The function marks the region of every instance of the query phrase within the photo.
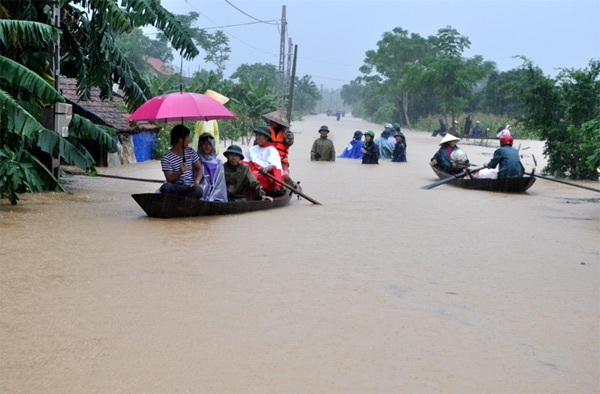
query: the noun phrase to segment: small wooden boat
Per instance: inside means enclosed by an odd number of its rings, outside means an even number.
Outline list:
[[[491,191],[495,192],[516,193],[522,193],[529,189],[535,182],[536,178],[532,175],[527,177],[513,178],[487,179],[471,178],[468,174],[465,177],[457,178],[452,181],[447,182],[458,187],[469,189]],[[447,173],[434,166],[431,166],[433,170],[440,179],[444,179],[456,176],[455,175]]]
[[[148,216],[158,218],[170,218],[200,216],[209,216],[242,213],[247,212],[271,209],[288,205],[291,199],[291,194],[287,193],[282,196],[274,198],[273,202],[266,200],[240,201],[222,202],[198,200],[175,195],[156,193],[144,193],[142,194],[132,194],[133,198],[145,212]]]

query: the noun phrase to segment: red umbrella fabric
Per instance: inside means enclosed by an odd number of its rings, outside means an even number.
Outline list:
[[[155,97],[149,100],[139,107],[128,119],[130,121],[160,121],[164,122],[179,121],[189,121],[221,119],[231,119],[235,118],[234,114],[229,111],[226,107],[213,98],[199,93],[180,92],[176,92]]]

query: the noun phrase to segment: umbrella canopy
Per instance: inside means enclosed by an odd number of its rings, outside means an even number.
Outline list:
[[[176,92],[155,97],[149,100],[139,107],[128,119],[130,121],[160,121],[164,122],[179,121],[189,121],[221,119],[232,119],[236,117],[222,104],[213,98],[203,94],[184,92]]]

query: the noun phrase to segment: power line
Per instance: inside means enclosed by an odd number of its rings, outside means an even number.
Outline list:
[[[242,10],[229,1],[228,0],[224,0],[225,2],[238,11],[243,14],[261,23],[270,24],[275,24],[270,22],[272,21],[263,21],[252,16]]]

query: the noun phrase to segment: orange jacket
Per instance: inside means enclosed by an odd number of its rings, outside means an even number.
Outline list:
[[[289,145],[285,142],[284,131],[282,128],[277,134],[273,127],[269,126],[271,134],[272,143],[278,152],[280,156],[281,161],[283,166],[289,166],[289,161],[288,157],[289,149]]]

